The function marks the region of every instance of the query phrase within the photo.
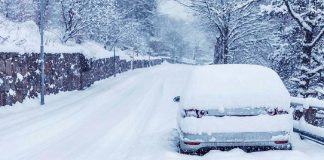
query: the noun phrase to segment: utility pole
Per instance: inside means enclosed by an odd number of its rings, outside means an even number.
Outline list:
[[[174,47],[173,52],[173,62],[175,65],[176,61],[176,52]]]
[[[132,56],[131,65],[131,69],[134,70],[134,61],[135,51],[131,52],[133,53]]]
[[[41,62],[40,66],[41,72],[41,100],[40,104],[43,105],[45,104],[44,94],[45,94],[45,63],[44,46],[44,26],[45,4],[45,0],[41,0],[40,7],[40,34],[41,38],[40,51],[40,62]]]
[[[151,67],[151,51],[149,51],[149,60],[148,58],[149,62],[148,60],[149,64],[149,67]]]
[[[113,60],[114,66],[114,77],[116,77],[116,59],[115,48],[115,44],[114,46],[114,50],[113,48],[114,52],[113,50],[114,54]]]

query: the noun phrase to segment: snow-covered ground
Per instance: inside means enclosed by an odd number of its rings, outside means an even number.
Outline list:
[[[28,159],[37,160],[81,160],[85,159],[94,160],[170,160],[212,160],[216,159],[229,160],[259,159],[266,160],[321,160],[324,156],[324,146],[306,140],[302,142],[297,135],[293,135],[294,150],[290,151],[270,151],[246,153],[239,149],[235,149],[227,152],[223,151],[212,151],[203,156],[184,155],[177,153],[176,144],[176,127],[177,105],[171,101],[173,97],[180,94],[194,66],[164,64],[153,68],[141,69],[130,71],[109,79],[98,82],[87,90],[63,93],[46,97],[46,106],[40,107],[37,100],[30,100],[22,104],[18,104],[13,107],[6,107],[0,108],[0,160]]]
[[[31,21],[21,22],[21,23],[9,21],[0,15],[0,52],[16,52],[21,54],[28,53],[38,53],[40,50],[40,35],[38,27],[35,22]],[[65,44],[63,44],[60,38],[63,36],[59,34],[60,32],[56,30],[46,30],[44,38],[45,50],[46,53],[81,53],[88,58],[100,59],[101,58],[108,58],[113,56],[113,51],[109,51],[104,48],[104,46],[94,41],[86,41],[81,44],[78,44],[72,41],[69,41]],[[116,56],[120,56],[120,59],[131,60],[134,53],[130,50],[121,50],[117,48],[116,51]],[[162,57],[149,57],[148,55],[140,54],[135,54],[134,58],[135,60],[152,59],[159,59]]]

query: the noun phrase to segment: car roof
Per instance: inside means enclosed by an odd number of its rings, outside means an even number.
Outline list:
[[[241,107],[257,107],[280,108],[287,108],[290,104],[290,95],[277,73],[271,69],[266,67],[256,65],[236,64],[230,64],[226,65],[219,65],[199,66],[195,68],[190,79],[188,81],[181,99],[181,106],[185,108],[217,108],[219,109]]]

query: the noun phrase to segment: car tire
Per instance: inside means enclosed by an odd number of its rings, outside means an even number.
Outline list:
[[[180,143],[180,139],[177,144],[178,152],[178,153],[183,154],[188,154],[190,153],[185,151],[181,148]]]
[[[293,150],[293,147],[291,143],[286,149],[287,150]]]
[[[178,151],[178,153],[182,154],[193,155],[198,153],[190,151],[184,150],[182,149],[180,144],[180,140],[179,140],[177,145]]]
[[[178,153],[183,154],[191,154],[193,153],[183,150],[180,146],[180,142],[178,145]]]

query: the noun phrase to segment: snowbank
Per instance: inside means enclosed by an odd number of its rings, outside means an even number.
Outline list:
[[[196,64],[196,60],[186,58],[182,58],[178,61],[185,64],[192,64],[192,65]]]
[[[224,65],[202,66],[197,67],[193,72],[191,79],[188,81],[187,88],[185,89],[182,97],[180,106],[185,109],[213,109],[224,110],[224,108],[256,107],[264,107],[271,108],[288,109],[290,106],[290,96],[286,88],[277,74],[277,73],[270,69],[265,67],[254,65]]]
[[[13,22],[5,19],[4,17],[0,16],[0,52],[17,52],[22,54],[25,53],[38,53],[40,50],[40,35],[38,27],[33,21],[29,21],[21,23]],[[45,52],[50,53],[80,53],[84,54],[88,58],[93,58],[97,59],[104,58],[108,58],[113,56],[113,52],[107,50],[100,44],[93,41],[87,41],[81,44],[69,42],[67,44],[63,44],[60,38],[59,31],[51,30],[53,31],[45,31]],[[132,51],[121,51],[120,49],[116,49],[116,55],[123,59],[127,60],[131,60]],[[134,58],[137,60],[149,59],[148,56],[139,55]],[[153,59],[158,59],[156,58],[150,58]]]

